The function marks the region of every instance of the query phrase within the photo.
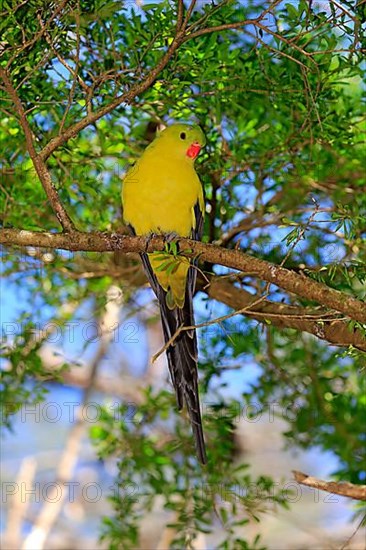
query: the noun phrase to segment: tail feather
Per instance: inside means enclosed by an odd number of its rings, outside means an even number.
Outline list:
[[[186,404],[194,437],[198,458],[203,465],[207,462],[199,401],[197,365],[198,361],[197,340],[195,329],[182,331],[167,350],[168,365],[173,385],[175,389],[178,409],[181,410],[185,401]],[[190,268],[188,274],[185,304],[183,308],[169,309],[166,302],[166,292],[159,284],[152,270],[147,254],[141,254],[143,264],[152,288],[158,299],[161,315],[165,344],[169,341],[181,326],[194,326],[193,303],[193,290],[196,276],[194,268]]]

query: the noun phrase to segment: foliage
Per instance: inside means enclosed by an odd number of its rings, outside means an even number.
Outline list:
[[[92,429],[92,436],[97,444],[102,458],[112,452],[123,457],[119,463],[120,481],[111,499],[120,521],[113,522],[108,518],[105,522],[105,536],[112,539],[111,548],[119,548],[121,544],[137,543],[136,519],[154,507],[157,495],[163,498],[163,509],[173,511],[176,519],[169,524],[176,529],[176,536],[172,542],[173,547],[189,547],[198,532],[209,533],[213,530],[213,522],[216,515],[227,536],[218,548],[245,547],[245,540],[237,536],[234,528],[247,524],[250,518],[259,521],[258,514],[276,504],[287,506],[287,492],[282,488],[278,489],[271,478],[262,476],[253,480],[246,465],[233,466],[233,425],[237,412],[237,404],[233,403],[230,410],[215,406],[215,417],[220,416],[221,422],[207,420],[206,427],[213,441],[223,441],[220,446],[211,448],[207,469],[199,467],[191,455],[190,436],[186,422],[178,421],[175,429],[181,444],[162,439],[158,429],[167,424],[173,402],[171,394],[163,390],[158,394],[146,389],[144,404],[138,407],[138,411],[133,417],[126,406],[112,414],[106,409],[100,424]],[[258,548],[257,543],[252,541],[250,548]],[[116,416],[119,421],[116,427]]]
[[[349,2],[295,3],[246,3],[226,1],[199,3],[190,18],[190,32],[198,35],[181,43],[150,86],[63,141],[46,162],[63,204],[79,230],[124,231],[120,201],[121,177],[151,139],[146,129],[149,121],[157,124],[180,120],[200,123],[209,143],[196,164],[206,191],[207,211],[204,240],[230,248],[239,247],[258,257],[294,269],[361,300],[365,298],[365,261],[366,199],[363,163],[365,131],[363,87],[361,7]],[[174,547],[189,547],[198,532],[211,532],[216,514],[225,532],[220,548],[260,548],[260,541],[245,541],[236,529],[265,509],[269,501],[286,506],[286,496],[273,491],[273,478],[253,479],[246,466],[235,462],[232,411],[254,402],[264,410],[274,403],[288,414],[287,444],[332,451],[340,463],[334,477],[361,484],[365,479],[364,427],[365,393],[363,354],[356,349],[337,349],[307,334],[274,326],[270,320],[259,325],[245,315],[203,328],[200,333],[202,399],[213,394],[217,406],[205,418],[210,461],[207,470],[199,469],[194,458],[186,419],[177,416],[170,392],[147,389],[137,409],[138,422],[128,422],[122,403],[119,423],[106,411],[91,435],[103,459],[120,456],[117,489],[112,497],[115,517],[105,518],[102,536],[112,548],[138,546],[141,514],[152,507],[158,494],[176,518]],[[171,46],[177,33],[177,3],[165,2],[142,5],[99,0],[51,3],[41,0],[22,2],[3,1],[0,29],[0,67],[6,67],[28,116],[37,152],[77,122],[103,108],[145,80]],[[96,318],[103,309],[111,282],[123,287],[128,317],[143,294],[143,281],[136,258],[107,254],[44,252],[4,247],[6,281],[29,288],[20,305],[27,320],[4,347],[3,400],[17,407],[26,400],[40,399],[28,383],[50,376],[37,354],[40,344],[28,346],[34,326],[54,320],[62,324],[71,317],[60,312],[61,305],[72,305],[72,315],[92,297]],[[2,116],[0,126],[1,226],[55,232],[59,226],[29,157],[19,119],[10,96],[1,86]],[[244,273],[233,285],[276,302],[307,308],[314,304]],[[254,361],[261,371],[248,390],[243,387],[240,403],[232,400],[222,379],[223,370]],[[206,300],[197,317],[204,322],[231,311]],[[258,485],[258,499],[229,492],[222,499],[223,475],[226,487]],[[230,270],[217,265],[201,267],[224,278]],[[230,24],[232,28],[198,34],[201,29]],[[347,318],[350,331],[366,329]],[[258,22],[235,27],[238,22],[250,19]],[[36,295],[42,307],[33,307]],[[161,441],[160,431],[170,435]]]

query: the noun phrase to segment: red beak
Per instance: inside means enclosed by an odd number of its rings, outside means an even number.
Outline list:
[[[195,159],[198,155],[201,149],[201,145],[199,143],[195,142],[188,148],[186,155],[190,158]]]

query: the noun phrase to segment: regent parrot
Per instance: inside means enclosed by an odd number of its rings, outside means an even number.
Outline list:
[[[126,222],[136,235],[160,234],[187,237],[197,240],[201,239],[203,229],[204,207],[203,189],[194,167],[195,160],[206,141],[202,130],[197,126],[185,124],[173,124],[160,132],[125,176],[122,189],[123,215]],[[191,266],[195,263],[183,256],[160,253],[141,253],[142,262],[151,286],[158,299],[161,315],[164,337],[166,344],[181,326],[194,326],[193,304],[192,303],[196,280],[196,268]],[[168,366],[175,391],[179,410],[186,404],[195,440],[198,458],[202,464],[206,463],[205,445],[202,427],[198,389],[197,358],[197,345],[196,330],[183,331],[167,349]]]

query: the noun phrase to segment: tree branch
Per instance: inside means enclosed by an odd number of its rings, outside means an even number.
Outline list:
[[[350,318],[366,324],[366,304],[359,300],[343,292],[336,290],[303,275],[261,259],[256,258],[239,250],[231,250],[193,240],[182,238],[179,242],[181,252],[187,251],[187,256],[198,257],[212,264],[219,264],[252,275],[308,300],[314,301],[324,306],[342,313]],[[164,237],[156,237],[149,239],[143,236],[133,237],[115,233],[87,233],[75,231],[71,233],[47,233],[35,232],[16,229],[1,229],[0,234],[0,244],[11,245],[42,247],[75,251],[87,251],[106,252],[110,251],[135,252],[163,250],[165,245]]]
[[[179,31],[181,29],[183,21],[184,4],[183,0],[177,0],[177,31]]]
[[[258,19],[249,19],[237,22],[227,23],[211,27],[202,28],[190,33],[185,37],[184,42],[198,37],[207,34],[228,30],[234,30],[242,27],[248,25],[255,25]]]
[[[250,24],[273,36],[310,59],[315,63],[313,59],[309,57],[309,53],[304,50],[281,35],[271,30],[260,22],[263,18],[263,13],[257,18],[234,22],[226,23],[211,27],[201,28],[196,31],[188,33],[184,40],[184,42],[198,37],[207,34],[229,30],[234,30]],[[293,61],[305,68],[307,67],[299,60],[281,51],[281,55],[289,58]],[[256,38],[261,43],[268,48],[274,50],[267,43],[256,37],[251,33],[247,33]]]
[[[184,31],[186,28],[193,11],[197,0],[191,0],[190,4],[188,7],[186,15],[184,19],[183,26]]]
[[[58,220],[65,231],[73,231],[74,225],[60,201],[58,193],[52,182],[51,176],[42,158],[37,153],[34,144],[33,134],[29,124],[21,101],[12,83],[8,72],[0,66],[0,74],[7,92],[12,100],[20,118],[20,122],[24,133],[27,149],[36,171],[48,198],[50,204]]]
[[[7,64],[6,68],[9,68],[20,52],[32,47],[36,42],[40,40],[40,39],[47,30],[52,22],[59,16],[64,8],[68,3],[69,0],[62,0],[57,6],[54,12],[47,21],[41,28],[40,30],[35,33],[32,39],[20,45],[16,52],[10,59]],[[16,5],[16,9],[13,13],[23,5],[21,4],[17,6]],[[27,2],[23,2],[23,4],[27,4]]]
[[[322,480],[295,470],[293,472],[296,482],[303,485],[331,493],[359,500],[366,501],[366,485],[358,485],[347,482],[330,482]]]
[[[338,318],[338,314],[336,314],[313,308],[298,307],[265,300],[254,305],[258,298],[245,290],[236,287],[230,282],[219,277],[211,277],[209,285],[199,277],[198,282],[198,288],[212,298],[227,305],[235,310],[241,310],[253,304],[252,308],[246,310],[245,315],[262,322],[270,321],[271,325],[280,328],[290,328],[311,334],[334,345],[346,347],[351,345],[360,350],[366,352],[366,339],[362,332],[357,328],[351,331],[347,322]]]
[[[164,69],[175,52],[183,42],[184,31],[178,31],[169,48],[154,69],[151,70],[145,79],[131,87],[129,91],[115,98],[112,102],[96,111],[90,113],[84,118],[64,130],[61,134],[50,140],[46,146],[39,153],[40,158],[44,161],[61,145],[77,135],[81,131],[91,124],[94,123],[104,116],[112,111],[123,103],[129,103],[137,96],[143,93],[152,85],[159,74]]]
[[[130,103],[135,97],[140,95],[148,89],[153,84],[157,77],[168,64],[170,60],[176,51],[183,43],[195,38],[204,34],[226,30],[239,28],[248,25],[261,25],[260,22],[263,18],[270,10],[269,8],[260,14],[259,17],[238,22],[229,23],[214,27],[200,29],[194,32],[189,32],[186,28],[190,17],[197,1],[192,0],[189,6],[183,22],[183,7],[181,3],[178,4],[178,17],[176,30],[176,34],[170,46],[159,62],[147,75],[144,80],[134,85],[126,92],[117,97],[111,102],[103,107],[94,112],[90,112],[87,116],[65,129],[61,134],[50,140],[44,148],[39,152],[39,157],[44,161],[59,147],[70,139],[74,137],[81,131],[115,109],[123,103]],[[282,52],[282,54],[299,64],[304,66],[300,61]],[[266,47],[270,46],[263,42]]]

